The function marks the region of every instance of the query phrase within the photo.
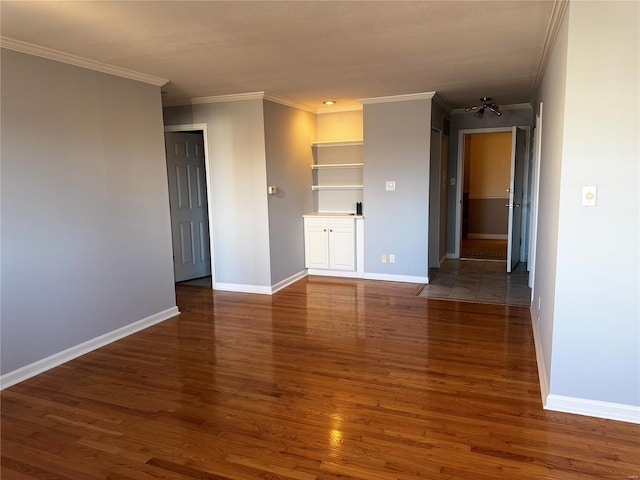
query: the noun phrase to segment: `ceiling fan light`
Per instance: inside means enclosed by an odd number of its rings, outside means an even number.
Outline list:
[[[464,108],[465,112],[469,112],[474,111],[474,115],[479,119],[483,118],[484,114],[487,109],[494,113],[498,116],[501,116],[500,108],[497,104],[493,102],[491,97],[480,97],[481,105],[480,107],[476,106],[476,105]]]

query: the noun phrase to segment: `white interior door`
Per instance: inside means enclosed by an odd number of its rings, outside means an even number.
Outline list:
[[[209,230],[203,135],[199,133],[176,133],[166,132],[165,137],[173,248],[175,281],[178,282],[211,275],[211,263],[209,243]]]
[[[512,138],[512,151],[508,208],[509,208],[508,235],[507,262],[507,272],[510,274],[520,261],[520,257],[522,236],[522,214],[524,171],[526,159],[526,130],[517,127],[513,127]]]

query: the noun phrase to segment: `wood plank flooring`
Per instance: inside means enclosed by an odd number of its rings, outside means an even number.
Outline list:
[[[2,392],[1,479],[145,480],[158,479],[406,480],[411,479],[628,479],[640,475],[640,433],[637,425],[542,410],[528,308],[418,298],[419,285],[309,276],[271,297],[209,290],[203,287],[183,286],[176,288],[181,315],[79,358]]]

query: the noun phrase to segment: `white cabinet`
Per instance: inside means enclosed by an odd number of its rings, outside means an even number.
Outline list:
[[[304,218],[305,250],[305,261],[307,269],[320,269],[348,271],[356,271],[356,254],[355,250],[356,240],[355,218],[346,218],[327,216],[313,216]]]

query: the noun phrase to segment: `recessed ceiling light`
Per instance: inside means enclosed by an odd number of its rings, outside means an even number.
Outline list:
[[[336,102],[332,100],[329,100],[322,102],[326,105],[332,105],[336,103]]]

